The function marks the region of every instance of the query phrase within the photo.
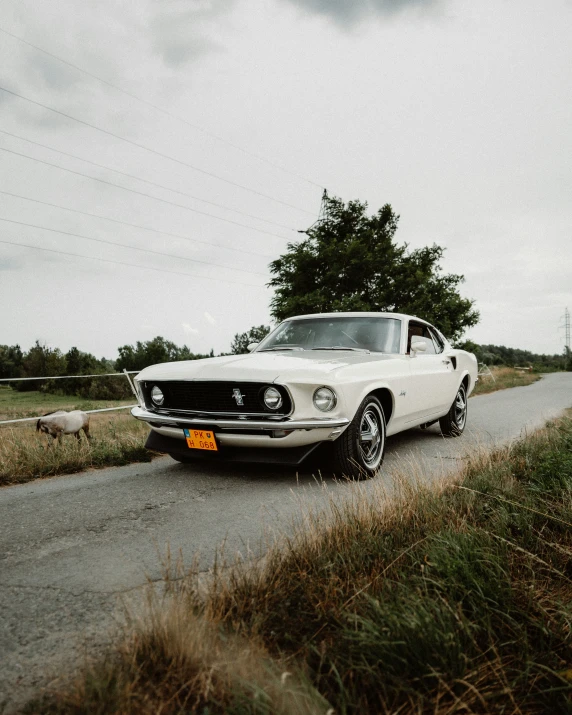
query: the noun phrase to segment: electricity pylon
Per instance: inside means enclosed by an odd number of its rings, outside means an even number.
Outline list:
[[[299,230],[296,232],[307,234],[312,228],[321,223],[325,221],[329,218],[328,198],[328,194],[326,189],[324,189],[322,196],[318,217],[314,223],[306,230]]]

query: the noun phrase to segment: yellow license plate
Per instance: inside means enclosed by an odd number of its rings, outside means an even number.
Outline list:
[[[190,449],[198,449],[212,451],[218,451],[218,449],[214,433],[208,430],[198,430],[190,429],[192,430],[185,429],[184,432],[187,444]]]

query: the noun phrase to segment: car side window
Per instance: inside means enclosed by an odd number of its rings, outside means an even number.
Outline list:
[[[410,322],[408,333],[407,353],[411,354],[411,345],[412,341],[421,341],[425,343],[426,347],[426,351],[422,353],[420,351],[419,356],[435,354],[438,352],[430,331],[426,326],[418,323]]]
[[[444,349],[444,345],[439,335],[436,330],[430,329],[429,328],[429,332],[432,338],[434,345],[436,354],[442,353]]]

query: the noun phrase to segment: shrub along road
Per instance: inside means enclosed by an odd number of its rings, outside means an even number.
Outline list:
[[[5,700],[8,710],[31,694],[37,685],[48,683],[50,673],[74,666],[86,647],[92,650],[107,640],[109,628],[118,621],[124,599],[137,601],[147,574],[154,581],[162,577],[161,557],[169,543],[173,554],[182,549],[188,563],[196,550],[200,551],[203,570],[212,564],[217,546],[226,539],[226,555],[264,549],[264,526],[283,527],[299,513],[298,499],[319,505],[327,496],[308,471],[300,474],[297,482],[292,470],[258,467],[201,465],[193,467],[179,465],[166,458],[154,462],[43,480],[0,490],[0,713]],[[414,462],[419,475],[436,478],[454,469],[471,447],[486,446],[518,437],[524,429],[533,429],[572,405],[572,374],[555,373],[530,386],[471,398],[468,429],[461,439],[443,441],[436,426],[426,431],[415,430],[390,438],[382,478],[390,485],[392,471],[407,468]],[[325,479],[326,492],[344,494],[348,486]]]

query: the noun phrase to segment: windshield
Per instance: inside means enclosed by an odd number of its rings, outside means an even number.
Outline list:
[[[330,348],[335,349],[362,350],[394,354],[400,353],[401,321],[396,319],[365,316],[363,317],[339,317],[296,319],[286,321],[282,324],[261,343],[258,350],[308,350]]]

